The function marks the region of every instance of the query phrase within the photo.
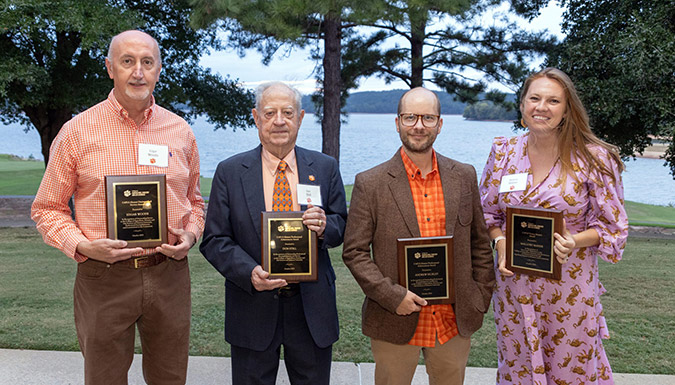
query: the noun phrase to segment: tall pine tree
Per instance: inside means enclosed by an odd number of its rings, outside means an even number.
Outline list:
[[[505,99],[505,94],[490,87],[490,83],[498,83],[516,90],[529,72],[529,63],[532,59],[549,51],[555,46],[556,40],[545,32],[530,33],[523,30],[513,18],[518,15],[531,20],[548,1],[540,0],[515,0],[507,2],[496,0],[412,0],[407,1],[387,0],[386,6],[388,16],[368,25],[384,36],[383,42],[393,39],[399,43],[379,49],[379,56],[374,64],[376,73],[387,82],[402,80],[411,88],[434,84],[464,102],[473,103],[483,98],[512,107]]]
[[[376,2],[342,0],[194,0],[193,26],[210,28],[217,25],[227,32],[231,46],[238,50],[242,56],[248,48],[256,48],[263,56],[265,64],[269,63],[277,50],[284,45],[302,48],[315,44],[315,47],[322,43],[323,47],[315,48],[313,56],[318,60],[318,73],[323,76],[318,80],[321,86],[318,112],[322,120],[322,152],[331,156],[339,161],[340,116],[347,90],[356,86],[356,80],[367,73],[362,71],[342,72],[342,41],[350,29],[361,24],[366,20],[376,20],[379,16]]]

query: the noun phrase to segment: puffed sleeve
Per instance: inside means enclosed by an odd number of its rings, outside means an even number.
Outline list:
[[[587,228],[594,228],[600,236],[600,242],[593,252],[608,262],[615,263],[621,259],[628,234],[628,220],[624,205],[624,195],[619,166],[615,160],[604,150],[598,151],[598,155],[601,160],[610,166],[614,178],[597,171],[589,181],[589,191],[590,205],[587,220]]]
[[[502,174],[507,162],[508,139],[504,137],[496,137],[493,141],[492,147],[486,164],[483,171],[479,187],[479,191],[485,219],[487,227],[501,227],[505,220],[505,215],[499,207],[498,202],[499,197],[498,192]]]

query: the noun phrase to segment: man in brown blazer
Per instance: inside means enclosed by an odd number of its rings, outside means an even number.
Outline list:
[[[434,151],[433,144],[441,129],[440,103],[435,93],[423,88],[414,88],[402,96],[395,121],[403,146],[390,160],[356,176],[345,233],[343,259],[366,295],[363,307],[362,332],[371,339],[371,347],[376,364],[375,384],[411,384],[421,350],[424,356],[430,384],[462,384],[470,347],[470,335],[481,327],[484,314],[488,309],[495,279],[492,255],[477,188],[477,175],[473,167],[445,157]],[[455,304],[429,305],[425,300],[398,283],[397,238],[453,236]]]

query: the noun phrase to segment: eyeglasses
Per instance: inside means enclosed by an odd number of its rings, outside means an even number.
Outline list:
[[[410,127],[415,126],[420,118],[424,127],[431,128],[436,127],[439,121],[440,116],[438,115],[422,114],[404,113],[399,115],[399,120],[402,126]]]

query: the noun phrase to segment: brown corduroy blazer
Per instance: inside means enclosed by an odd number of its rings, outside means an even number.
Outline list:
[[[411,190],[400,152],[398,150],[392,159],[356,176],[344,238],[343,259],[366,295],[362,310],[362,331],[366,336],[396,344],[406,344],[414,334],[419,316],[417,312],[407,316],[398,316],[395,311],[407,292],[405,288],[398,284],[397,239],[420,236]],[[488,309],[495,281],[493,258],[479,197],[476,172],[473,166],[455,161],[436,153],[444,197],[446,220],[446,235],[453,235],[455,292],[456,302],[454,306],[460,335],[468,337],[481,327],[484,314]]]

